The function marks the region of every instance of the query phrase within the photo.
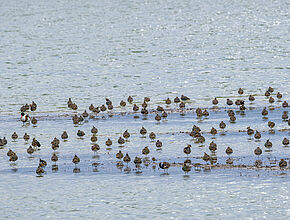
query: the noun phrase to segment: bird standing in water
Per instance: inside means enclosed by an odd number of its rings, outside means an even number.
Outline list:
[[[23,111],[21,114],[21,117],[20,118],[23,123],[24,126],[24,123],[28,123],[30,120],[30,116],[29,115],[24,113]]]

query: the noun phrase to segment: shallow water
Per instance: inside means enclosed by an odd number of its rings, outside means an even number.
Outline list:
[[[283,137],[289,138],[289,126],[280,116],[290,108],[282,108],[275,95],[279,90],[283,95],[282,101],[289,101],[290,70],[289,63],[289,1],[143,1],[84,1],[17,1],[13,0],[0,4],[0,77],[1,81],[0,104],[0,137],[8,138],[8,145],[0,150],[0,192],[3,197],[1,206],[0,219],[38,219],[42,217],[53,219],[95,218],[100,219],[141,218],[172,219],[258,219],[263,218],[280,219],[290,216],[289,193],[289,169],[284,171],[265,169],[213,169],[209,171],[193,169],[186,177],[180,167],[171,167],[167,174],[157,168],[153,169],[151,164],[138,170],[130,163],[127,170],[117,168],[115,156],[119,149],[130,154],[131,158],[141,155],[142,148],[149,146],[150,158],[155,157],[158,161],[183,162],[186,158],[182,149],[188,144],[193,145],[190,157],[193,163],[204,163],[201,158],[204,152],[210,153],[208,147],[211,140],[218,144],[217,164],[224,164],[228,157],[224,151],[228,145],[235,151],[231,156],[235,165],[253,165],[257,159],[262,160],[264,166],[277,165],[281,158],[286,158],[289,164],[289,148],[282,145]],[[70,96],[79,108],[77,113],[82,113],[92,103],[97,106],[104,104],[106,96],[111,99],[115,107],[110,118],[106,112],[77,126],[73,126],[71,118],[74,112],[67,108],[67,100]],[[133,95],[134,103],[141,104],[144,96],[150,96],[149,109],[161,105],[172,110],[167,119],[158,123],[154,120],[155,114],[150,114],[145,118],[141,115],[136,119],[132,113],[132,104],[123,108],[117,107],[121,99],[126,100],[129,95]],[[224,136],[219,129],[216,137],[204,132],[206,142],[202,145],[196,144],[188,134],[193,124],[197,125],[205,132],[218,125],[222,119],[227,125]],[[225,107],[227,97],[234,99],[243,98],[248,108],[244,115],[236,114],[237,122],[230,124]],[[28,113],[38,119],[37,126],[23,126],[19,119],[19,110],[22,105],[33,100],[38,104],[37,112]],[[58,152],[58,171],[52,170],[53,163],[49,160],[53,152],[50,143],[55,136],[59,138],[64,129],[68,132],[69,140],[61,143]],[[181,115],[176,105],[164,106],[164,100],[168,97],[173,98],[182,94],[189,96],[191,100],[186,106],[185,115]],[[270,85],[274,88],[275,110],[269,112],[268,119],[263,119],[261,114],[262,108],[271,106],[263,94]],[[139,131],[143,125],[149,132],[154,131],[163,143],[162,150],[157,150],[154,142],[140,136]],[[91,150],[90,131],[93,125],[99,129],[98,140],[101,149],[95,156]],[[45,177],[36,177],[35,171],[40,157],[48,162]],[[29,157],[26,150],[34,137],[42,143],[41,149]],[[249,126],[262,133],[261,141],[250,140],[244,131]],[[210,107],[208,118],[198,119],[193,112],[198,107]],[[132,135],[122,148],[117,143],[117,139],[127,129]],[[9,147],[20,157],[15,164],[11,164],[6,154]],[[72,173],[75,167],[71,161],[75,153],[80,157],[79,173]],[[219,98],[219,110],[214,112],[210,102],[214,96]],[[275,134],[269,134],[268,120],[276,122]],[[264,143],[268,138],[274,143],[270,152],[265,151]],[[113,140],[112,150],[106,149],[105,142],[109,136]],[[253,152],[259,145],[264,153],[257,158]],[[78,138],[76,132],[80,129],[87,133],[83,139]],[[28,144],[21,138],[26,131],[31,137]],[[15,130],[20,137],[14,143],[11,139],[11,135]],[[248,94],[255,94],[256,100],[252,105],[248,100]],[[237,91],[240,87],[244,88],[245,94],[240,96]]]

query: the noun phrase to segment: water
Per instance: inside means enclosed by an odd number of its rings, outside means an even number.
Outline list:
[[[264,95],[265,90],[270,86],[283,94],[283,100],[289,101],[290,70],[289,63],[289,1],[283,1],[133,1],[28,1],[16,1],[0,2],[0,86],[0,136],[8,138],[8,146],[0,150],[0,192],[3,197],[1,207],[0,218],[31,219],[42,217],[53,219],[95,218],[102,219],[138,218],[217,219],[231,218],[256,219],[263,218],[280,219],[290,216],[289,195],[289,171],[245,169],[214,169],[209,172],[192,170],[188,177],[184,176],[180,167],[171,167],[167,176],[161,170],[143,167],[139,174],[131,163],[129,174],[117,169],[115,155],[119,149],[129,153],[131,157],[140,156],[143,148],[149,145],[150,157],[156,157],[158,161],[181,162],[185,159],[182,148],[191,143],[193,148],[190,158],[195,163],[203,163],[200,157],[208,150],[209,143],[213,140],[218,144],[218,162],[224,164],[228,156],[224,153],[227,146],[232,146],[234,163],[252,165],[256,159],[262,160],[264,165],[271,165],[271,160],[290,157],[289,148],[281,146],[282,139],[289,136],[287,122],[280,120],[284,110],[275,97],[274,110],[269,112],[268,120],[262,118],[261,113],[263,106],[270,106]],[[191,99],[186,108],[209,107],[212,97],[219,97],[221,110],[217,112],[210,110],[210,118],[200,120],[189,110],[182,117],[174,104],[170,107],[174,109],[166,121],[156,122],[152,113],[144,121],[142,116],[135,120],[132,114],[119,115],[123,112],[132,112],[132,104],[123,109],[117,106],[131,94],[137,104],[141,104],[145,95],[150,97],[149,109],[162,105],[167,97],[173,98],[182,94],[188,95]],[[78,113],[82,113],[92,103],[97,106],[104,103],[105,97],[109,97],[115,106],[112,119],[105,114],[78,126],[73,126],[71,119],[73,111],[68,109],[66,103],[69,96],[79,105]],[[247,99],[249,94],[254,94],[257,100],[251,105],[246,100],[246,106],[252,106],[254,110],[247,110],[245,116],[237,114],[237,124],[230,123],[224,108],[227,97]],[[227,125],[225,137],[219,134],[214,138],[206,133],[204,146],[196,145],[188,134],[194,123],[208,132],[213,125],[216,129],[222,119]],[[37,111],[29,114],[38,118],[37,126],[23,126],[19,120],[19,110],[22,105],[33,100],[38,104]],[[57,173],[52,170],[50,143],[55,136],[59,137],[64,130],[68,130],[69,140],[60,144]],[[162,151],[156,151],[155,143],[146,138],[140,138],[139,131],[143,125],[149,132],[154,131],[163,143]],[[94,125],[99,129],[98,140],[101,149],[95,158],[91,152],[90,129]],[[262,141],[248,140],[247,134],[238,130],[245,130],[248,125],[262,132]],[[33,136],[42,143],[41,150],[28,157],[26,151]],[[37,178],[35,172],[40,157],[49,163],[43,178]],[[116,142],[118,138],[127,128],[131,134],[130,140],[121,149]],[[12,148],[18,155],[19,159],[15,164],[10,164],[6,155],[8,148]],[[71,162],[74,153],[80,157],[80,173],[73,173],[74,166]],[[268,134],[267,120],[276,122],[275,134]],[[265,152],[264,143],[269,138],[273,143],[272,152]],[[257,146],[263,147],[263,154],[258,158],[252,153]],[[113,141],[112,150],[107,150],[104,143],[109,136]],[[32,136],[29,143],[25,143],[21,136],[26,132]],[[79,139],[75,133],[80,129],[86,132],[84,139]],[[10,137],[15,130],[20,138],[14,143]],[[240,97],[236,90],[242,86],[246,93]]]

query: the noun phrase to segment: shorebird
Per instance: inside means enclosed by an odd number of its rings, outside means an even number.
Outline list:
[[[168,97],[165,102],[168,106],[169,105],[171,104],[171,101]]]
[[[14,154],[16,153],[10,149],[9,149],[7,153],[7,156],[10,157]]]
[[[174,103],[179,103],[180,101],[179,97],[175,97],[177,98],[174,98]]]
[[[95,109],[94,105],[92,103],[89,107],[89,110],[92,111]]]
[[[275,103],[273,102],[275,101],[273,97],[269,97],[269,101],[268,99],[269,103],[273,104],[271,103]]]
[[[72,158],[72,162],[75,164],[75,168],[76,166],[80,161],[80,159],[76,154],[73,159]]]
[[[189,163],[184,162],[183,165],[182,169],[184,172],[186,176],[187,176],[190,171],[191,171],[191,167]]]
[[[27,150],[27,153],[31,155],[32,154],[33,154],[35,150],[31,147],[33,146],[29,146]]]
[[[212,141],[209,146],[209,150],[213,152],[215,152],[217,150],[217,146],[215,142],[214,144],[214,141]]]
[[[233,101],[229,99],[227,99],[227,105],[231,106],[232,104],[233,106]]]
[[[226,125],[222,120],[219,125],[219,126],[224,132],[225,126],[226,128]]]
[[[85,132],[80,130],[78,130],[77,135],[78,136],[81,138],[82,137],[85,135]]]
[[[38,120],[34,117],[31,118],[31,123],[34,125],[36,125],[38,121],[36,121]]]
[[[98,129],[93,126],[92,130],[91,128],[91,133],[94,135],[98,133]]]
[[[206,153],[204,151],[204,156],[202,158],[206,163],[210,160],[210,156]]]
[[[285,138],[284,138],[282,142],[283,145],[285,146],[289,145],[289,139]]]
[[[288,108],[288,104],[287,101],[285,101],[282,103],[282,107],[286,108],[287,106]]]
[[[42,167],[46,167],[47,166],[47,162],[44,160],[40,159],[39,162],[39,166]]]
[[[151,152],[150,151],[148,147],[146,146],[144,149],[143,147],[142,154],[146,156],[147,155]]]
[[[23,124],[29,122],[30,118],[30,116],[29,115],[22,112],[21,115],[21,117],[20,118],[23,123]]]
[[[107,110],[106,106],[104,105],[103,104],[100,108],[101,111],[103,112]]]
[[[62,139],[64,140],[68,139],[68,135],[66,131],[64,131],[61,136]]]
[[[261,133],[256,130],[256,132],[254,136],[255,139],[259,140],[261,137]]]
[[[133,101],[133,99],[130,95],[127,99],[127,101],[131,104]]]
[[[269,149],[270,148],[272,147],[272,143],[269,139],[265,142],[264,146]]]
[[[86,110],[82,113],[82,117],[84,118],[87,118],[89,115]]]
[[[60,140],[59,139],[55,137],[51,142],[51,144],[59,145],[60,144]]]
[[[159,140],[156,141],[156,146],[157,148],[161,148],[162,146],[162,142]]]
[[[262,154],[262,152],[261,148],[257,147],[254,151],[254,154],[258,156]]]
[[[129,134],[128,130],[125,130],[123,134],[123,137],[127,140],[130,136],[130,132]]]
[[[119,144],[121,145],[125,143],[125,140],[121,137],[119,137],[118,141],[118,145]]]
[[[216,97],[212,100],[212,104],[215,105],[219,104],[218,103],[218,101]]]
[[[94,134],[91,138],[91,142],[96,142],[98,140],[97,136],[94,136]]]
[[[51,157],[51,161],[55,163],[55,165],[58,160],[58,157],[54,152]]]
[[[275,122],[270,121],[268,122],[268,126],[271,130],[272,129],[275,127]]]
[[[271,87],[269,87],[267,91],[270,91],[268,92],[273,93],[274,91],[275,90]]]
[[[107,147],[110,147],[112,144],[112,142],[110,138],[109,137],[105,143]]]
[[[180,109],[184,109],[185,107],[185,103],[184,102],[180,102],[179,107]]]
[[[125,107],[126,106],[126,102],[122,100],[121,99],[120,104],[121,107]]]
[[[149,135],[149,137],[152,141],[153,140],[156,138],[156,134],[153,132],[152,131]]]
[[[30,137],[26,132],[23,137],[24,140],[27,141],[31,138]]]
[[[181,98],[181,100],[184,101],[190,100],[190,98],[186,96],[185,97],[182,93]]]
[[[252,95],[249,96],[249,101],[251,102],[255,101],[255,97]]]
[[[156,114],[155,119],[156,121],[160,121],[161,120],[161,116],[158,114]]]
[[[210,132],[212,135],[218,134],[217,133],[217,131],[213,126]]]
[[[116,155],[116,158],[120,160],[123,158],[123,154],[120,149],[119,151]]]
[[[36,168],[36,173],[38,176],[42,176],[43,172],[44,174],[44,169],[40,166],[38,166],[37,170]]]
[[[289,119],[288,118],[288,114],[287,111],[284,111],[282,115],[282,119],[285,120]]]
[[[133,110],[134,111],[136,112],[139,111],[139,107],[135,104],[134,103]]]
[[[144,101],[146,102],[150,102],[150,98],[148,97],[144,97]]]
[[[160,168],[164,170],[164,173],[166,170],[167,172],[170,166],[170,163],[166,162],[160,162],[159,165]]]
[[[129,156],[127,152],[123,159],[124,162],[127,163],[127,167],[128,165],[128,164],[131,160],[130,156]]]
[[[100,151],[100,146],[97,144],[93,144],[91,148],[91,149],[94,153],[95,154],[99,149]]]
[[[282,94],[278,92],[276,96],[279,100],[282,98]]]
[[[247,133],[251,138],[251,134],[252,136],[254,134],[254,130],[249,127],[247,127]]]
[[[239,88],[238,93],[238,94],[242,95],[244,92],[242,88]]]
[[[281,159],[279,163],[279,167],[282,169],[286,168],[287,166],[287,162],[283,159]]]
[[[18,137],[17,133],[15,131],[11,136],[11,138],[15,141]]]
[[[226,151],[225,151],[227,155],[229,155],[233,153],[233,152],[232,148],[228,147],[227,147]]]
[[[188,156],[191,152],[191,145],[189,144],[188,143],[187,147],[185,147],[183,151],[187,156],[188,159]]]
[[[140,130],[140,134],[144,136],[147,132],[147,131],[142,125],[142,128]]]
[[[264,116],[268,115],[268,111],[266,110],[266,106],[262,111],[262,115]]]
[[[166,112],[165,111],[162,113],[162,117],[165,118],[168,116]]]

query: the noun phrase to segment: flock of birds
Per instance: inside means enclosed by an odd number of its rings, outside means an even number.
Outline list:
[[[120,149],[116,154],[117,166],[122,168],[124,166],[123,162],[128,165],[132,160],[135,165],[138,171],[143,163],[146,167],[152,162],[154,170],[158,166],[166,173],[172,164],[166,161],[160,162],[154,157],[149,158],[150,149],[146,146],[142,151],[144,158],[136,156],[133,160],[128,153],[123,153]],[[152,113],[156,114],[154,119],[158,122],[169,115],[165,108],[159,106],[153,111],[148,109],[149,97],[145,97],[141,107],[134,103],[133,97],[129,96],[126,101],[120,100],[120,107],[124,107],[131,104],[133,112],[139,112],[144,115]],[[91,119],[95,118],[101,112],[111,111],[114,107],[111,100],[106,97],[106,103],[100,106],[95,107],[92,103],[89,107],[90,114],[85,110],[81,115],[75,114],[72,118],[73,124],[77,125],[82,123],[86,118]],[[37,118],[29,116],[28,111],[37,111],[37,104],[33,101],[32,103],[23,105],[20,110],[21,114],[20,119],[25,127],[30,124],[37,125]],[[186,175],[190,172],[192,167],[200,167],[202,164],[197,163],[193,164],[189,157],[193,147],[189,144],[182,150],[186,156],[185,160],[181,165],[182,169]],[[213,141],[209,144],[209,150],[214,154],[210,155],[206,153],[200,158],[208,164],[203,168],[209,168],[217,162],[217,158],[214,153],[217,151],[217,144]],[[175,97],[172,102],[168,97],[164,102],[168,106],[172,103],[176,103],[182,113],[190,98],[181,94],[181,97]],[[59,147],[61,140],[55,137],[51,142],[51,146],[53,153],[50,160],[53,162],[52,169],[57,169],[58,154],[56,152]],[[189,133],[196,143],[205,143],[205,138],[201,130],[198,126],[194,125]],[[91,149],[95,154],[100,150],[100,146],[96,143],[98,139],[98,128],[92,127],[91,131],[92,135],[90,139],[92,143]],[[281,101],[282,97],[281,93],[277,92],[276,96],[279,101],[282,102],[282,106],[285,110],[282,115],[282,120],[287,122],[290,127],[290,119],[288,119],[288,113],[287,108],[289,107],[287,101]],[[234,100],[227,99],[226,103],[229,107],[235,104],[241,112],[246,111],[245,100],[241,99]],[[31,155],[37,150],[41,149],[41,143],[34,137],[30,145],[27,149],[27,153]],[[36,170],[36,175],[41,176],[45,173],[45,168],[48,164],[44,159],[39,159],[39,164]],[[198,108],[194,110],[198,118],[210,116],[207,109]],[[270,87],[266,90],[265,95],[268,99],[270,104],[276,101],[273,97],[274,88]],[[123,145],[130,138],[130,134],[127,129],[118,140],[118,144]],[[257,140],[261,139],[261,133],[248,127],[247,134]],[[9,149],[7,153],[9,160],[14,163],[18,160],[18,156],[13,150]],[[75,154],[71,162],[75,164],[74,172],[79,172],[78,164],[80,163],[80,158]],[[235,111],[229,108],[227,111],[230,121],[234,123],[236,120]],[[68,108],[76,111],[79,107],[69,98],[67,104]],[[280,169],[287,169],[287,158],[279,160],[279,165]],[[275,122],[268,120],[269,133],[274,132]],[[0,139],[0,147],[7,145],[8,140],[4,137]],[[65,141],[69,138],[68,134],[65,130],[61,135],[61,139]],[[258,147],[254,150],[254,154],[258,156],[262,154],[262,149]],[[272,142],[268,139],[264,145],[269,150],[272,146]],[[226,123],[222,121],[218,125],[223,132],[226,127]],[[289,139],[285,137],[281,142],[285,146],[289,146]],[[230,156],[233,152],[232,147],[227,147],[225,153]],[[261,113],[264,118],[269,114],[266,106]],[[142,127],[139,132],[144,137],[147,133],[146,128]],[[78,129],[77,136],[81,138],[85,135],[84,131]],[[216,135],[219,131],[213,127],[210,131],[210,135]],[[156,134],[152,131],[148,136],[152,140],[156,140]],[[112,141],[109,137],[105,143],[108,148],[112,146]],[[157,148],[162,148],[162,142],[158,139],[155,143]],[[23,138],[27,143],[31,137],[25,132]],[[11,136],[12,140],[16,140],[19,136],[15,131]],[[229,157],[225,162],[229,165],[233,165],[233,159]],[[262,161],[257,159],[254,166],[261,167]],[[216,97],[212,101],[213,106],[218,105],[219,101]],[[255,101],[255,97],[250,94],[248,98],[251,103]],[[242,96],[244,92],[241,87],[237,93]],[[274,108],[270,106],[269,109]],[[139,117],[135,115],[134,117]]]

